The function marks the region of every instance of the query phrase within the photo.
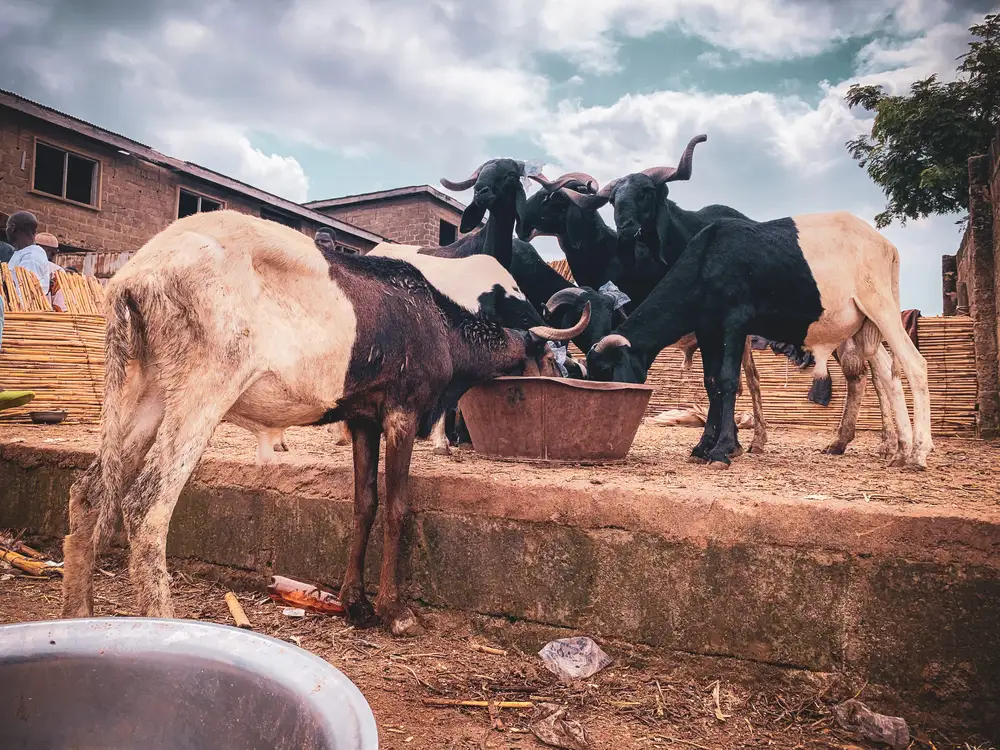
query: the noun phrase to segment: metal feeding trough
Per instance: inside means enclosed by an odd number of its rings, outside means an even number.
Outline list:
[[[653,386],[544,377],[500,377],[473,387],[461,398],[460,407],[476,453],[494,457],[568,462],[622,460],[629,451],[653,390]]]
[[[377,750],[376,720],[362,694],[340,671],[318,657],[287,642],[231,627],[193,621],[138,618],[90,618],[0,625],[0,747],[27,750],[99,750],[105,748],[120,750],[254,750]]]

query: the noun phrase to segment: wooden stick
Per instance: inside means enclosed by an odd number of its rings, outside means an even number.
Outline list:
[[[224,597],[230,612],[237,626],[244,629],[252,629],[252,626],[241,604],[236,596],[233,592],[227,592]]]
[[[43,575],[50,570],[58,570],[42,563],[31,559],[12,551],[0,549],[0,559],[8,562],[16,568],[33,575]]]
[[[474,651],[486,654],[501,656],[506,656],[508,651],[500,649],[484,646],[477,644],[471,644],[470,649]]]
[[[421,699],[424,705],[436,707],[457,707],[488,708],[491,704],[487,701],[442,699],[425,698]],[[534,703],[525,701],[507,701],[503,702],[496,702],[491,705],[501,709],[527,709],[534,708]]]

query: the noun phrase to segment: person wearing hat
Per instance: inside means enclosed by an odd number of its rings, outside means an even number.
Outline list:
[[[16,268],[21,267],[32,272],[39,280],[43,294],[48,295],[49,291],[51,274],[49,267],[49,259],[44,249],[36,243],[36,236],[38,224],[36,217],[28,211],[17,211],[8,218],[6,228],[8,238],[16,249],[8,265],[14,277],[14,284],[20,289],[14,272]]]
[[[55,273],[64,269],[52,261],[59,248],[59,242],[55,235],[46,232],[37,234],[35,238],[36,244],[44,249],[46,254],[50,276],[50,287],[48,297],[54,311],[61,312],[66,312],[66,305],[63,293],[59,287],[59,283]]]

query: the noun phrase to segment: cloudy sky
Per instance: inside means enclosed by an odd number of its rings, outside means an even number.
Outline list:
[[[955,58],[965,50],[968,26],[996,4],[996,0],[380,0],[212,0],[0,0],[0,86],[296,201],[465,177],[486,158],[501,156],[542,161],[549,176],[568,169],[589,171],[602,182],[637,169],[675,162],[689,137],[704,132],[709,140],[697,149],[693,179],[672,189],[671,196],[684,208],[724,202],[757,219],[844,208],[870,221],[885,206],[881,193],[847,155],[844,142],[871,127],[863,112],[849,112],[841,99],[850,82],[881,82],[900,92],[927,73],[954,74]],[[961,237],[952,217],[939,217],[885,230],[901,251],[903,306],[940,313],[940,255],[954,252]],[[560,257],[554,241],[535,240],[545,257]]]

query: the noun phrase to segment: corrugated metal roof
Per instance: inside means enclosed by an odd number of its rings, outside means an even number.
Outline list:
[[[575,283],[574,279],[567,260],[565,259],[560,259],[558,260],[552,261],[547,264],[554,269],[568,281]]]

